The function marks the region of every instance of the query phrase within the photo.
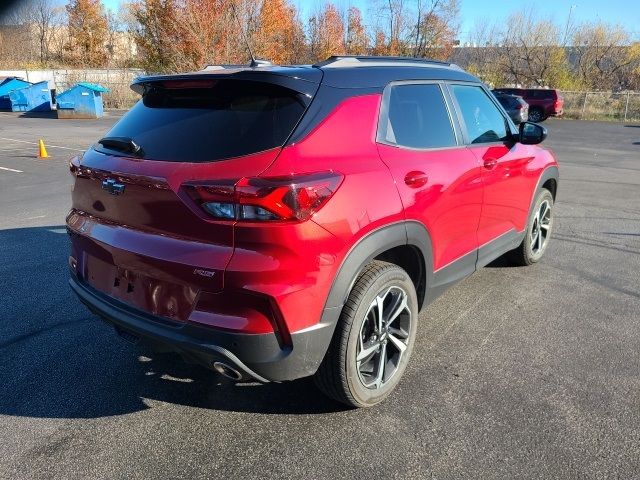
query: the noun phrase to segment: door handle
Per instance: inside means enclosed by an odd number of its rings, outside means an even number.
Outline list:
[[[409,171],[405,176],[404,180],[406,185],[412,188],[419,188],[425,185],[428,181],[428,177],[426,173],[421,171]]]
[[[498,161],[497,159],[488,159],[484,161],[484,167],[488,169],[492,169],[497,165]]]

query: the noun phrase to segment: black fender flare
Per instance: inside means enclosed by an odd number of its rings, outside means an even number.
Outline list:
[[[556,184],[556,191],[554,194],[554,202],[557,195],[557,191],[559,184],[559,170],[556,165],[552,165],[545,168],[539,178],[535,189],[532,194],[532,197],[530,203],[530,207],[526,218],[528,223],[531,216],[534,206],[535,201],[538,194],[542,189],[544,184],[549,180],[555,180]],[[527,227],[525,222],[525,232]]]
[[[314,359],[306,358],[314,364],[314,372],[319,366],[327,351],[344,305],[353,286],[365,266],[376,257],[386,251],[395,247],[409,245],[416,248],[422,256],[424,264],[423,273],[423,281],[418,283],[418,297],[424,299],[423,306],[429,302],[429,287],[432,283],[433,272],[432,245],[430,235],[424,226],[416,221],[401,221],[381,227],[367,234],[353,245],[343,260],[335,277],[326,300],[320,322],[304,331],[316,330],[320,335],[316,336],[313,347],[308,353]]]
[[[423,288],[431,284],[430,280],[433,274],[431,238],[425,227],[417,221],[402,221],[379,228],[366,235],[353,245],[345,257],[334,280],[325,304],[325,308],[342,307],[346,301],[347,297],[360,273],[364,267],[380,254],[392,248],[405,245],[414,246],[419,250],[423,258],[424,264],[425,280]]]

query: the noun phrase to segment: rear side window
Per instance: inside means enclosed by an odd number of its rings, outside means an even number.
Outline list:
[[[509,97],[509,104],[511,108],[516,108],[521,105],[522,99],[521,101],[518,97],[512,96]]]
[[[470,143],[474,144],[479,143],[486,143],[504,141],[508,139],[508,132],[507,123],[505,118],[500,111],[482,88],[477,86],[463,85],[452,85],[451,89],[460,109],[469,137]]]
[[[515,97],[505,95],[501,95],[497,97],[497,98],[503,107],[508,108],[515,108],[517,102],[515,98]]]
[[[440,148],[456,145],[456,139],[449,115],[440,86],[436,84],[415,84],[411,85],[396,85],[391,87],[386,118],[382,117],[378,138],[383,142],[411,148],[423,149],[428,148]]]
[[[169,82],[149,88],[140,101],[107,133],[107,137],[128,137],[141,147],[145,159],[186,162],[207,162],[255,153],[283,145],[304,112],[309,100],[303,95],[280,86],[262,82],[224,79],[210,81],[205,87],[189,88],[189,82]],[[105,151],[103,147],[98,145],[97,150]],[[106,153],[119,154],[108,149]]]

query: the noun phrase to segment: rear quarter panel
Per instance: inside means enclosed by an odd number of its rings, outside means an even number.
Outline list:
[[[328,171],[339,171],[345,178],[327,204],[306,223],[271,225],[240,224],[236,225],[235,252],[225,273],[227,283],[267,294],[276,300],[292,332],[315,325],[320,319],[330,288],[342,262],[353,245],[370,232],[384,225],[403,220],[402,206],[390,172],[381,161],[374,141],[381,95],[370,94],[348,98],[341,103],[313,130],[299,142],[285,147],[273,165],[263,172],[263,176],[273,176]]]

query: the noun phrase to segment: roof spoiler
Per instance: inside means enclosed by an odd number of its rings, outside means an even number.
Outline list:
[[[207,82],[212,83],[217,80],[232,79],[265,82],[281,86],[309,96],[314,96],[322,77],[322,72],[316,69],[311,68],[287,71],[274,71],[269,68],[252,68],[245,65],[238,66],[223,66],[211,65],[200,71],[180,74],[158,75],[143,76],[135,78],[130,87],[135,92],[141,95],[145,95],[153,85],[163,87],[164,82],[178,83],[182,82],[186,85],[191,82],[200,84],[205,88]]]

